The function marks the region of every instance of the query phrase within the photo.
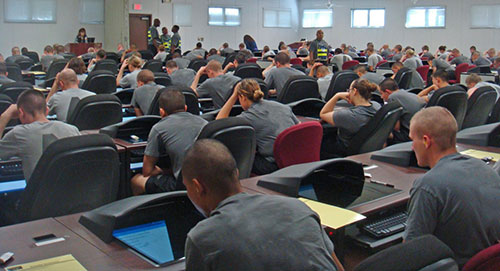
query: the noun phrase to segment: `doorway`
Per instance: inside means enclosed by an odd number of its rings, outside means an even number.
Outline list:
[[[150,14],[129,14],[129,25],[130,41],[130,45],[135,44],[139,50],[147,50],[147,33],[148,29],[151,25],[152,15]]]

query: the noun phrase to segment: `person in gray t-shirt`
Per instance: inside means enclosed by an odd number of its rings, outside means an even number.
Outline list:
[[[475,65],[479,67],[480,66],[489,66],[493,63],[490,60],[480,55],[480,53],[476,51],[476,52],[473,53],[471,58],[471,62]]]
[[[6,64],[4,62],[0,62],[0,86],[7,83],[11,83],[15,82],[15,81],[7,77],[8,74]]]
[[[342,71],[342,66],[345,62],[350,61],[352,60],[351,56],[344,54],[340,48],[336,48],[334,52],[335,54],[333,58],[329,61],[332,63],[337,67],[339,71]]]
[[[381,56],[374,52],[373,48],[369,48],[366,50],[367,58],[367,66],[369,71],[375,71],[376,66],[379,62],[383,60],[383,59]]]
[[[59,121],[48,121],[46,117],[46,104],[45,99],[42,93],[38,91],[30,89],[23,92],[18,98],[17,104],[11,105],[4,113],[0,115],[0,137],[2,136],[6,125],[11,119],[19,118],[22,124],[16,126],[0,140],[0,159],[9,159],[13,157],[17,157],[21,158],[23,166],[23,171],[26,181],[29,181],[38,161],[46,147],[51,143],[60,138],[79,135],[80,133],[76,127]]]
[[[317,62],[311,67],[309,74],[309,76],[314,77],[315,74],[316,76],[318,85],[318,89],[319,93],[323,100],[325,98],[330,84],[330,82],[334,74],[330,72],[328,68],[321,63]]]
[[[137,76],[140,71],[141,71],[142,63],[143,65],[142,60],[138,57],[134,55],[124,61],[117,76],[116,80],[117,86],[124,88],[127,87],[134,89],[137,88]],[[130,72],[130,73],[124,76],[124,71],[127,66]]]
[[[153,193],[166,192],[186,189],[182,183],[181,169],[184,156],[186,152],[196,140],[201,130],[206,125],[207,121],[198,116],[185,112],[187,108],[185,102],[184,94],[174,87],[171,87],[161,93],[159,98],[160,112],[162,120],[153,126],[148,137],[148,142],[144,154],[142,174],[135,175],[131,180],[131,185],[134,195],[146,193]],[[156,165],[160,157],[167,155],[170,161],[170,168],[167,170],[162,170]]]
[[[378,85],[379,84],[385,79],[385,77],[379,74],[373,72],[369,72],[367,71],[365,66],[359,66],[353,71],[361,78],[366,79],[371,82]]]
[[[426,234],[433,234],[451,249],[460,268],[473,256],[482,250],[495,244],[500,238],[500,209],[497,202],[500,197],[500,177],[490,166],[478,159],[463,155],[457,152],[456,143],[457,124],[455,119],[449,111],[442,107],[428,107],[415,114],[411,121],[410,128],[410,135],[413,141],[412,146],[419,166],[431,168],[425,175],[417,179],[410,190],[410,199],[408,207],[409,216],[403,238],[407,241]]]
[[[49,115],[56,114],[58,120],[65,122],[68,118],[70,107],[74,98],[80,100],[84,98],[95,94],[95,93],[85,90],[79,88],[79,81],[75,72],[71,69],[64,69],[57,75],[55,79],[52,87],[46,99],[49,110]],[[58,92],[59,86],[62,91]]]
[[[197,73],[193,70],[188,68],[184,69],[179,69],[176,62],[172,60],[168,60],[166,64],[166,68],[167,72],[170,76],[172,85],[179,85],[183,86],[190,87]]]
[[[154,74],[149,70],[142,70],[137,77],[138,88],[135,89],[131,100],[131,104],[134,108],[136,116],[140,116],[148,114],[151,105],[154,98],[156,94],[159,89],[164,88],[164,86],[158,85],[154,82]]]
[[[178,49],[180,53],[181,47],[181,37],[179,33],[178,32],[180,28],[178,25],[174,25],[171,30],[174,34],[172,35],[171,42],[171,52],[177,51]]]
[[[409,69],[415,70],[419,67],[423,65],[421,59],[416,56],[414,51],[410,49],[409,48],[406,52],[405,59],[403,62],[404,67],[411,68]]]
[[[291,76],[298,75],[304,75],[304,73],[290,66],[290,57],[285,53],[281,52],[276,55],[274,59],[273,64],[269,66],[263,71],[263,75],[265,76],[265,80],[264,80],[268,87],[270,95],[279,95],[283,88],[286,82]]]

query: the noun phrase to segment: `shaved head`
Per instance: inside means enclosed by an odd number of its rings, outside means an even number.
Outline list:
[[[444,107],[435,106],[433,107],[425,108],[418,112],[412,117],[410,125],[410,130],[412,134],[420,139],[425,135],[427,135],[435,141],[439,150],[443,151],[448,149],[455,148],[456,142],[456,135],[458,128],[457,123],[454,116]]]
[[[76,74],[74,70],[70,69],[63,69],[60,73],[59,77],[62,82],[66,85],[78,84],[78,79]]]

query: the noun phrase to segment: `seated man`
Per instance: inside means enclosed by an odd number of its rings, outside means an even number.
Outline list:
[[[54,48],[50,45],[48,45],[44,47],[44,51],[42,57],[41,55],[40,62],[41,62],[43,71],[47,71],[51,63],[55,60],[60,59],[64,59],[64,56],[54,55]]]
[[[81,99],[95,94],[95,93],[85,90],[79,88],[79,81],[76,74],[74,70],[66,68],[57,74],[52,87],[46,99],[49,110],[49,115],[55,114],[57,115],[57,119],[61,121],[66,121],[69,114],[69,109],[72,98],[76,98]],[[59,87],[62,91],[58,92]]]
[[[315,62],[317,63],[314,63],[309,73],[309,76],[314,77],[315,72],[316,74],[316,78],[318,78],[317,82],[318,84],[318,89],[322,99],[325,99],[330,83],[331,80],[334,74],[330,72],[328,68],[321,63],[319,62]]]
[[[345,62],[350,61],[352,60],[351,56],[344,54],[342,50],[340,48],[336,48],[334,52],[335,55],[334,56],[330,61],[337,67],[339,71],[342,71],[342,66]]]
[[[229,62],[226,66],[223,71],[223,73],[228,74],[234,75],[234,72],[236,69],[240,64],[244,64],[246,61],[246,55],[242,53],[237,53],[235,57],[233,62]],[[229,71],[232,67],[233,71]]]
[[[200,42],[198,42],[195,48],[185,56],[185,58],[191,61],[195,59],[205,59],[205,56],[207,52],[203,47],[202,49],[202,43]]]
[[[481,55],[478,51],[477,51],[472,54],[471,59],[472,64],[473,64],[479,67],[480,66],[489,66],[493,63],[490,60],[482,56]]]
[[[179,69],[184,69],[188,67],[190,63],[190,60],[186,59],[181,57],[180,53],[176,52],[172,54],[172,60],[176,62]]]
[[[4,62],[0,62],[0,86],[4,85],[3,84],[15,82],[15,80],[13,80],[7,77],[8,75],[6,64]]]
[[[190,199],[207,218],[196,225],[188,234],[186,241],[186,270],[276,270],[337,270],[337,266],[341,266],[334,253],[332,243],[322,228],[318,215],[303,203],[296,199],[282,196],[254,195],[243,193],[240,185],[236,163],[228,149],[216,140],[203,139],[196,142],[187,153],[182,169],[183,173],[183,181]]]
[[[444,87],[449,86],[448,77],[448,75],[446,71],[442,70],[438,70],[431,75],[433,85],[432,85],[418,93],[418,96],[423,98],[427,104],[428,101],[429,103],[430,98],[435,91]]]
[[[468,89],[467,93],[469,98],[478,88],[486,86],[493,88],[497,93],[497,101],[500,94],[500,86],[497,84],[482,81],[481,77],[478,75],[474,73],[473,73],[466,77],[466,85]]]
[[[188,68],[184,69],[179,69],[176,62],[173,60],[169,60],[166,64],[166,68],[167,72],[170,76],[172,85],[179,85],[183,86],[190,87],[193,81],[196,74],[197,73],[193,70]]]
[[[269,66],[263,71],[263,75],[265,78],[265,82],[268,87],[270,95],[278,95],[282,90],[286,82],[291,76],[298,75],[304,75],[304,73],[290,66],[290,57],[285,53],[281,52],[276,55],[273,61],[273,64]]]
[[[230,48],[227,42],[225,42],[225,44],[224,42],[219,50],[221,55],[222,56],[227,57],[229,55],[233,53],[234,53],[234,49]]]
[[[134,196],[145,193],[155,193],[172,191],[185,189],[180,175],[182,163],[186,152],[194,142],[203,127],[208,122],[200,117],[187,112],[185,112],[187,108],[183,94],[173,86],[167,90],[163,91],[159,98],[160,114],[162,120],[153,126],[149,135],[147,145],[144,154],[142,174],[135,175],[131,180],[131,185]],[[156,165],[160,157],[168,154],[171,164],[170,171],[164,171]]]
[[[89,73],[95,68],[96,63],[104,59],[106,59],[106,51],[102,49],[99,49],[95,55],[95,58],[92,58],[88,65],[88,67],[87,69]]]
[[[423,65],[423,64],[420,58],[415,55],[415,53],[412,49],[408,49],[407,51],[406,49],[404,60],[402,61],[404,66],[413,70],[415,70],[419,67]]]
[[[159,89],[164,88],[164,86],[158,85],[155,82],[154,73],[146,69],[139,72],[137,76],[137,80],[138,88],[134,90],[133,95],[131,101],[132,106],[134,106],[134,110],[137,116],[141,116],[147,114],[149,110],[153,100],[156,94]]]
[[[379,50],[379,54],[385,59],[387,59],[392,53],[390,49],[389,50],[389,46],[388,44],[384,44]]]
[[[400,62],[403,56],[402,51],[402,46],[399,44],[393,48],[393,55],[391,59],[392,61],[396,62]]]
[[[469,58],[462,55],[460,52],[457,48],[454,48],[449,56],[447,61],[452,65],[459,65],[463,63],[471,64],[470,63]],[[452,57],[454,58],[450,60],[450,57]]]
[[[375,71],[375,68],[378,63],[383,60],[382,56],[381,56],[375,52],[373,48],[369,48],[366,50],[367,60],[367,67],[369,71]]]
[[[15,46],[16,47],[13,47],[11,51],[12,53],[12,55],[6,58],[5,61],[7,63],[16,63],[17,60],[22,59],[28,59],[30,58],[22,55],[21,54],[19,47]]]
[[[373,72],[369,72],[367,71],[365,66],[357,66],[354,71],[360,78],[368,79],[367,80],[378,85],[385,79],[385,77],[379,74]]]
[[[443,107],[430,107],[420,111],[412,118],[410,126],[410,136],[413,141],[412,147],[416,155],[417,161],[419,166],[432,168],[426,174],[415,181],[410,191],[409,216],[404,234],[404,240],[410,240],[426,234],[433,234],[453,250],[457,262],[461,267],[473,256],[480,251],[496,243],[500,236],[500,209],[497,202],[500,197],[500,177],[492,168],[482,161],[456,152],[456,142],[457,124],[453,115]]]
[[[2,136],[6,126],[11,119],[19,119],[22,124],[16,126],[0,140],[0,159],[8,159],[14,157],[20,157],[22,161],[24,177],[29,180],[34,169],[45,148],[51,143],[57,139],[71,136],[76,136],[80,134],[77,127],[58,121],[50,121],[46,118],[48,110],[43,94],[38,91],[30,89],[21,93],[18,98],[17,103],[10,106],[4,113],[0,115],[0,137]]]
[[[393,138],[391,139],[391,143],[400,143],[410,141],[409,135],[410,121],[413,115],[424,107],[425,103],[423,99],[419,97],[415,94],[404,90],[399,90],[398,85],[394,79],[388,78],[380,82],[379,88],[381,96],[384,101],[389,102],[396,101],[400,103],[403,108],[403,113],[400,119],[394,128],[393,133]]]
[[[230,74],[224,74],[222,69],[222,65],[217,60],[212,60],[205,66],[200,68],[197,73],[191,85],[191,89],[201,98],[205,98],[209,97],[212,98],[214,106],[217,108],[221,108],[224,104],[227,99],[231,94],[233,87],[240,79],[240,78]],[[208,78],[205,82],[198,86],[198,82],[203,74],[207,74]]]
[[[208,53],[207,60],[207,61],[216,60],[223,64],[225,60],[225,57],[221,56],[219,51],[217,49],[213,48],[211,48]]]
[[[399,62],[395,62],[391,67],[392,72],[393,70],[393,75],[391,78],[396,80],[398,82],[400,79],[398,75],[399,70],[404,69],[413,71],[412,72],[412,76],[410,80],[409,88],[421,88],[425,86],[425,84],[421,76],[420,75],[416,70],[407,68],[408,67],[404,67],[403,63]]]

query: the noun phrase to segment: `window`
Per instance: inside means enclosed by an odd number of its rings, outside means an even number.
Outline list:
[[[471,28],[500,28],[500,5],[477,5],[471,7]]]
[[[190,26],[192,25],[191,12],[192,9],[190,4],[188,4],[174,3],[173,8],[173,22],[175,25],[184,26]]]
[[[445,7],[417,7],[415,8],[411,8],[407,10],[406,25],[405,23],[406,28],[434,28],[445,27]]]
[[[385,23],[385,9],[351,9],[351,28],[380,28],[384,27]]]
[[[304,9],[303,11],[303,15],[302,24],[303,28],[331,27],[333,24],[333,10],[331,9]]]
[[[214,26],[239,26],[240,24],[240,9],[238,8],[215,7],[209,7],[209,25]]]
[[[291,27],[291,11],[289,10],[282,10],[264,9],[264,13],[263,11],[264,16],[263,21],[264,27],[276,27],[287,28]]]
[[[104,0],[80,0],[80,22],[83,24],[103,24],[104,22]]]
[[[57,0],[4,0],[4,21],[14,23],[31,23],[35,22],[56,23],[56,12]]]

